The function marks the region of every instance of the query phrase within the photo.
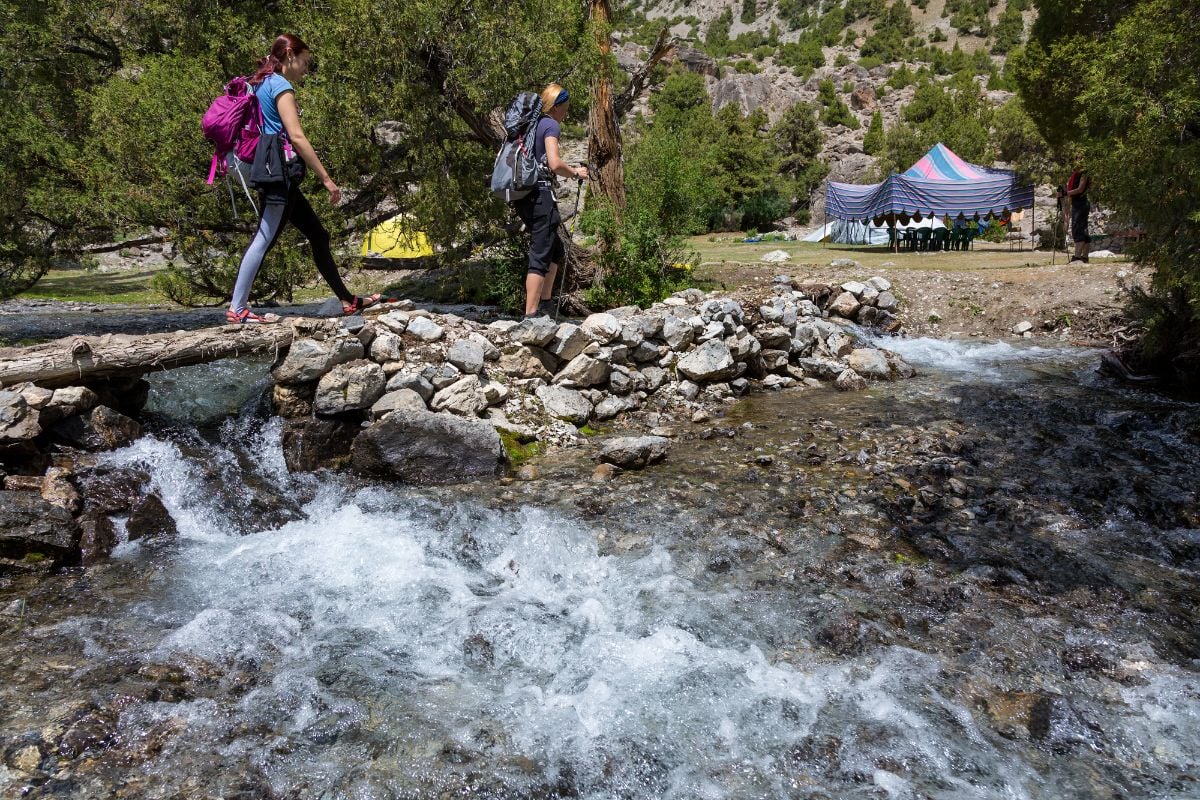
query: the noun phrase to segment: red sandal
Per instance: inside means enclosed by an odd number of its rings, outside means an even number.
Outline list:
[[[397,302],[398,298],[388,297],[378,293],[366,297],[355,296],[349,305],[343,305],[343,316],[350,316],[379,304]]]
[[[260,315],[254,313],[248,308],[243,308],[237,311],[231,309],[226,311],[225,318],[227,324],[273,324],[278,323],[282,320],[278,315],[271,313]]]

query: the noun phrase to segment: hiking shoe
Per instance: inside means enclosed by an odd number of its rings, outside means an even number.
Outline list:
[[[558,298],[552,298],[540,301],[537,312],[540,315],[553,317],[558,313],[560,306]]]

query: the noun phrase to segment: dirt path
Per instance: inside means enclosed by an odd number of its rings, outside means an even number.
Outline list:
[[[740,250],[727,243],[697,243],[703,260],[696,277],[726,290],[768,289],[774,276],[784,274],[832,284],[879,275],[891,281],[901,306],[905,329],[910,335],[1014,337],[1014,328],[1026,320],[1033,325],[1030,335],[1111,347],[1127,325],[1124,315],[1124,294],[1128,287],[1145,283],[1149,273],[1128,262],[1096,259],[1087,264],[1065,264],[1061,252],[1052,266],[1049,253],[1010,252],[1003,248],[956,253],[923,254],[889,253],[882,249],[836,248],[789,242],[744,245]],[[760,256],[778,248],[790,253],[791,260],[784,263],[763,263]],[[848,258],[854,264],[834,267]]]

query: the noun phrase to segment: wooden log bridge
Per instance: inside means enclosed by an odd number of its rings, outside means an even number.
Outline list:
[[[296,335],[296,327],[310,327],[318,321],[298,318],[285,320],[277,324],[243,326],[231,325],[198,330],[144,335],[108,334],[100,336],[73,336],[34,346],[0,348],[0,387],[29,382],[48,388],[125,378],[135,378],[150,372],[217,361],[222,359],[262,353],[277,353],[288,348]]]

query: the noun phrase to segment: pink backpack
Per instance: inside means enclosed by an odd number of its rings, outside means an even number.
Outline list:
[[[218,174],[224,176],[226,172],[226,156],[232,151],[241,161],[252,162],[261,129],[262,120],[257,98],[245,78],[239,76],[231,80],[226,86],[223,94],[214,99],[203,117],[201,125],[204,136],[214,145],[215,149],[207,183],[211,185]]]

